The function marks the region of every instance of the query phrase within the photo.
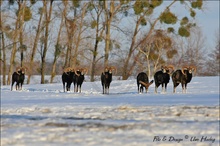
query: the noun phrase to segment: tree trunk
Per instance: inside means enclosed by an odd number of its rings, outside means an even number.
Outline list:
[[[19,9],[18,7],[18,13],[19,12],[17,17],[15,28],[13,36],[13,45],[11,53],[10,63],[9,70],[8,74],[7,85],[9,85],[11,81],[11,76],[14,68],[15,62],[15,57],[17,50],[17,41],[19,30],[20,17],[21,13],[19,11],[20,11],[22,7],[22,5],[19,1],[18,5]]]
[[[40,33],[42,29],[41,26],[41,24],[44,12],[43,14],[43,11],[40,15],[40,18],[38,22],[38,25],[35,38],[32,50],[30,61],[29,68],[29,72],[27,80],[27,84],[31,83],[30,82],[30,80],[33,72],[32,68],[33,70],[32,65],[33,67],[34,58],[36,54],[37,47],[38,45],[37,46],[40,37]]]
[[[132,40],[131,46],[129,50],[129,53],[124,66],[124,72],[122,76],[123,80],[125,80],[130,76],[129,72],[130,74],[133,70],[135,64],[136,66],[136,61],[134,60],[132,65],[131,68],[128,68],[129,62],[132,54],[135,49],[137,48],[144,42],[149,38],[153,31],[155,26],[159,19],[159,18],[155,20],[150,29],[146,37],[142,40],[135,46],[134,45],[136,40],[136,36],[138,32],[137,33],[137,29],[140,24],[140,19],[137,21],[135,30]],[[136,56],[137,59],[140,55],[140,51]]]
[[[93,53],[93,57],[91,71],[91,77],[90,81],[93,82],[94,80],[95,73],[96,61],[97,53],[99,52],[97,52],[99,40],[98,39],[96,35],[96,39],[94,48]]]
[[[67,9],[68,1],[63,1],[64,7],[63,16],[64,14],[65,21],[65,25],[67,33],[67,47],[65,59],[64,66],[64,68],[69,67],[71,67],[69,66],[74,67],[72,66],[71,66],[71,62],[73,43],[73,38],[75,31],[75,20],[69,20],[67,17],[66,11]]]
[[[79,46],[81,41],[81,37],[83,30],[82,31],[83,27],[84,19],[86,12],[87,7],[87,3],[86,2],[83,6],[81,15],[80,19],[80,23],[78,29],[79,27],[78,31],[79,30],[77,38],[75,44],[75,46],[73,58],[72,66],[78,65],[78,63],[77,59]]]
[[[8,74],[7,85],[9,85],[11,81],[11,77],[13,70],[15,62],[15,56],[17,47],[15,46],[17,46],[16,43],[17,45],[15,38],[13,41],[13,47],[11,53],[10,63],[9,70]],[[16,36],[15,36],[16,38],[18,37]]]
[[[150,50],[150,46],[147,46],[147,52],[146,56],[147,60],[148,74],[148,77],[151,78],[151,67],[149,58]]]
[[[54,58],[52,68],[51,76],[50,83],[52,83],[56,74],[55,69],[56,71],[56,66],[57,60],[60,54],[59,51],[61,50],[59,50],[61,46],[60,45],[60,38],[61,32],[63,25],[63,16],[62,14],[61,23],[59,29],[57,40],[57,42],[55,48]]]
[[[96,35],[95,39],[96,39],[93,51],[92,67],[91,68],[91,77],[90,81],[92,82],[95,81],[94,76],[95,76],[96,62],[97,62],[96,60],[98,53],[98,46],[100,39],[101,38],[102,38],[104,30],[105,30],[105,29],[104,25],[101,31],[99,35],[99,33],[100,29],[99,31],[100,16],[102,12],[102,10],[100,10],[97,12],[97,16],[96,23],[97,23],[96,30]]]
[[[140,49],[139,48],[140,53],[143,53],[145,55],[147,64],[147,73],[149,78],[151,78],[151,68],[149,56],[151,47],[151,45],[146,45],[146,52]],[[145,61],[145,60],[144,59],[144,61]]]
[[[21,59],[20,62],[20,66],[23,67],[23,59],[24,53],[23,55],[24,50],[23,45],[23,31],[24,17],[24,8],[23,9],[22,7],[21,15],[19,23],[19,29],[20,27],[19,32],[19,39],[20,47],[19,45]],[[25,6],[26,0],[23,5],[23,7]]]
[[[68,21],[66,16],[67,16],[66,12],[68,3],[68,1],[63,1],[64,8],[63,12],[63,16],[65,19],[65,26],[67,33],[67,40],[68,38],[66,53],[64,63],[63,68],[65,68],[69,66],[68,59],[69,61],[70,50],[71,46],[70,48],[70,36],[68,26]]]
[[[45,77],[46,62],[46,55],[48,48],[48,43],[49,29],[49,25],[51,20],[52,8],[52,3],[53,1],[51,0],[50,3],[49,13],[47,10],[47,6],[46,9],[45,13],[46,17],[45,16],[46,20],[46,26],[45,30],[44,45],[42,57],[41,72],[41,84],[44,84],[45,82],[44,75]],[[44,5],[47,5],[47,1],[44,1]]]
[[[3,65],[3,85],[6,85],[6,65],[7,67],[6,60],[6,50],[4,41],[2,42],[3,50],[3,62],[4,60]],[[4,39],[4,35],[2,34],[3,39]]]
[[[109,19],[106,24],[106,34],[105,45],[105,49],[104,62],[104,66],[108,66],[109,63],[108,62],[109,57],[110,45],[110,25],[111,25],[109,21]]]
[[[52,70],[51,75],[50,83],[53,83],[54,78],[56,74],[55,69],[56,71],[56,60],[57,60],[55,56],[54,59],[52,66]]]
[[[132,42],[130,47],[128,56],[125,62],[124,68],[123,70],[122,79],[125,80],[129,77],[131,72],[133,71],[134,67],[134,66],[136,63],[136,61],[134,60],[130,68],[128,68],[129,62],[132,54],[134,50],[140,46],[140,44],[141,44],[147,40],[148,40],[148,39],[152,33],[155,27],[155,26],[159,20],[159,16],[152,24],[150,29],[147,35],[144,39],[134,46],[136,44],[134,44],[136,40],[137,30],[136,32],[138,25],[139,27],[141,19],[138,20],[136,24],[134,35],[133,34]],[[165,11],[171,7],[176,1],[177,0],[174,0],[168,7],[167,5],[167,9],[163,10]],[[135,58],[138,58],[140,55],[140,51],[139,51]]]
[[[67,47],[66,54],[65,58],[64,67],[65,68],[70,66],[69,58],[70,58],[71,47],[68,45]]]
[[[6,50],[5,43],[4,39],[5,41],[4,34],[2,31],[1,36],[1,41],[0,39],[1,43],[2,54],[1,57],[2,57],[0,63],[1,64],[3,64],[3,68],[1,65],[2,82],[3,83],[1,84],[6,85]]]
[[[125,80],[130,76],[132,70],[130,69],[128,69],[130,59],[131,59],[132,54],[134,51],[134,46],[136,41],[136,37],[138,33],[138,28],[140,24],[140,18],[136,23],[136,25],[133,36],[131,45],[129,49],[129,51],[126,61],[125,61],[122,75],[122,79]]]
[[[96,34],[96,39],[94,48],[93,53],[93,57],[91,71],[91,77],[90,81],[92,82],[95,81],[94,76],[95,76],[95,72],[97,60],[96,59],[98,52],[99,37],[101,37],[104,30],[104,28],[102,31],[100,35],[98,35],[98,28]]]
[[[114,14],[114,1],[111,1],[110,4],[110,10],[108,10],[108,8],[107,1],[105,0],[104,3],[105,15],[105,19],[106,23],[105,21],[106,27],[105,25],[106,30],[105,47],[104,64],[104,66],[108,66],[109,62],[108,63],[110,48],[111,35],[110,37],[111,24]]]

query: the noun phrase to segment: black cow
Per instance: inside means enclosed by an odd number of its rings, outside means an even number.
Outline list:
[[[74,73],[73,69],[69,67],[67,68],[65,68],[63,73],[62,76],[63,89],[65,93],[65,90],[66,89],[66,91],[70,91],[71,85],[73,81]],[[66,87],[65,86],[66,84]]]
[[[109,94],[109,90],[110,84],[112,80],[112,71],[115,71],[116,73],[116,68],[112,66],[110,67],[105,67],[105,69],[103,73],[102,71],[101,78],[101,82],[103,89],[103,94]]]
[[[170,78],[170,74],[173,72],[174,68],[171,64],[170,66],[162,66],[160,71],[159,71],[154,74],[155,88],[155,93],[157,93],[157,89],[161,84],[162,86],[162,92],[166,92],[167,86],[167,85],[169,82]]]
[[[85,78],[84,75],[88,72],[87,68],[78,68],[80,69],[76,69],[73,77],[74,91],[75,92],[80,92],[81,94],[81,87],[83,82]]]
[[[22,86],[24,82],[25,78],[25,72],[27,68],[23,67],[17,67],[16,72],[15,71],[12,75],[12,78],[11,91],[13,90],[13,86],[16,81],[16,90],[22,90]]]
[[[150,83],[147,75],[147,74],[143,72],[142,72],[138,74],[137,79],[138,93],[142,92],[142,94],[145,86],[146,93],[147,93],[149,86],[153,83],[153,79]],[[141,85],[140,87],[139,89],[139,85]]]
[[[180,69],[175,71],[172,75],[173,85],[174,86],[173,89],[173,93],[177,92],[176,91],[176,87],[181,83],[182,87],[182,92],[185,93],[186,93],[187,84],[191,81],[192,77],[192,72],[195,72],[196,71],[196,67],[192,66],[184,66],[180,71]]]

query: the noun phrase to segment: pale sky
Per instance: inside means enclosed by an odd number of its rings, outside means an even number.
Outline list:
[[[216,45],[216,33],[220,34],[219,33],[220,29],[219,28],[219,20],[220,22],[219,13],[219,9],[220,1],[218,0],[211,0],[207,1],[206,1],[204,6],[205,8],[203,12],[198,12],[196,18],[198,22],[197,25],[200,26],[206,39],[207,39],[207,48],[209,49],[213,49]]]

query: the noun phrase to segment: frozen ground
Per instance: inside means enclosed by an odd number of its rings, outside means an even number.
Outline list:
[[[158,94],[154,94],[154,85],[149,87],[149,93],[137,94],[137,87],[135,79],[125,81],[113,80],[110,89],[110,95],[105,95],[101,94],[101,86],[100,81],[94,82],[84,82],[82,89],[82,93],[76,93],[72,92],[64,93],[59,78],[57,78],[57,83],[40,85],[33,83],[29,85],[24,85],[22,91],[10,91],[10,86],[1,86],[1,146],[21,146],[25,145],[38,146],[57,146],[61,145],[70,146],[74,145],[81,146],[136,146],[167,145],[218,146],[219,142],[219,77],[194,77],[188,85],[188,93],[183,95],[180,85],[177,89],[177,93],[173,95],[172,80],[168,85],[167,93],[161,93],[161,86]]]

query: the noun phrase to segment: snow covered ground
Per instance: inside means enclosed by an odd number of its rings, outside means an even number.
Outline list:
[[[218,146],[220,141],[219,136],[219,77],[194,77],[188,85],[188,93],[183,94],[179,84],[176,95],[172,93],[173,88],[172,80],[168,85],[167,93],[161,93],[161,86],[158,94],[154,94],[154,84],[150,86],[148,93],[138,94],[137,89],[136,80],[132,79],[124,81],[118,80],[113,80],[110,89],[110,95],[103,95],[100,81],[94,82],[84,82],[82,88],[82,93],[75,93],[71,91],[66,93],[63,92],[60,77],[57,77],[57,83],[51,84],[36,84],[24,85],[22,91],[10,91],[10,86],[1,86],[1,146],[21,146],[25,145],[38,146],[57,146],[61,145],[70,146],[74,145],[81,146],[137,146],[166,145]]]

